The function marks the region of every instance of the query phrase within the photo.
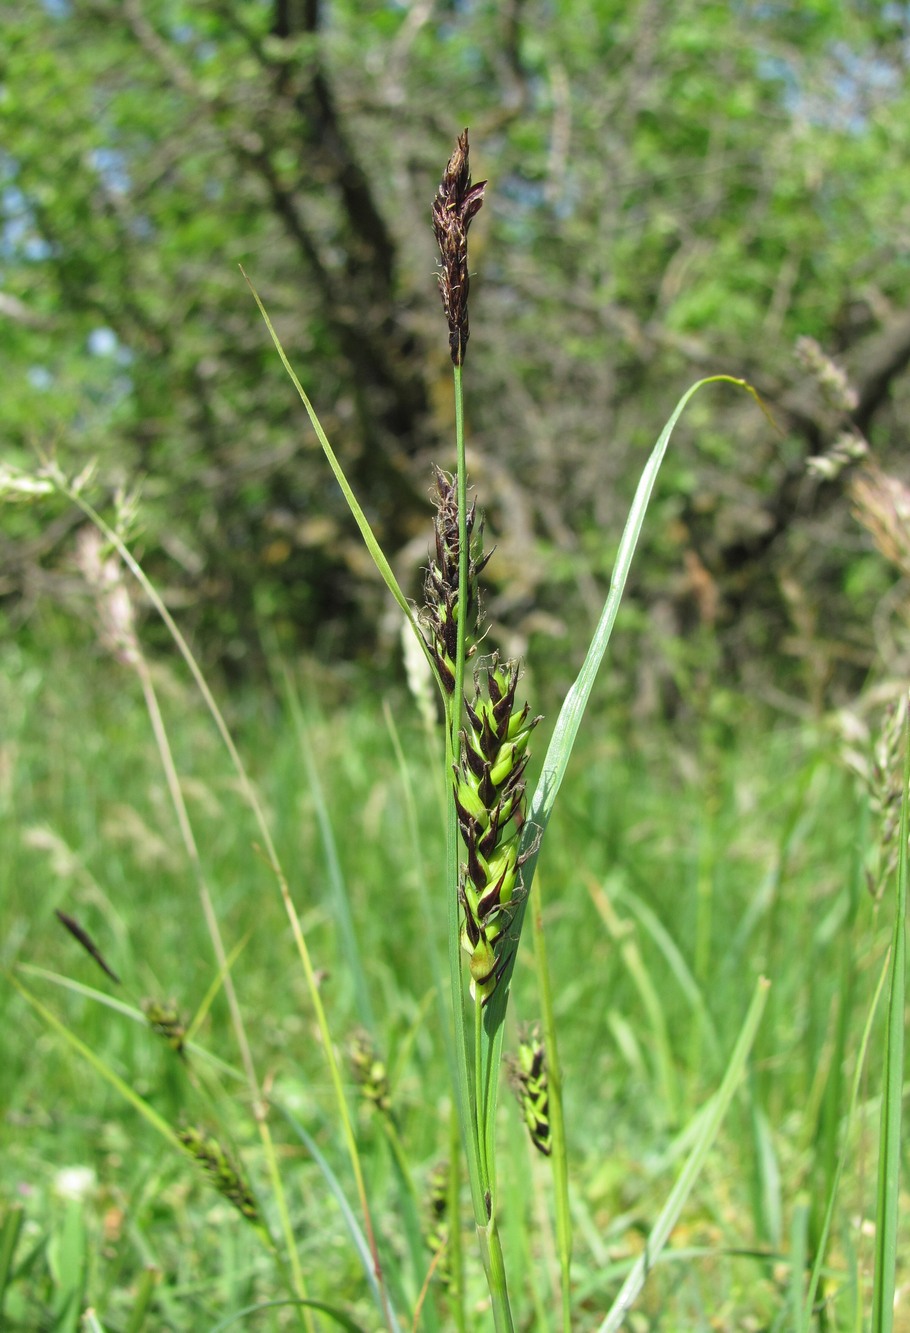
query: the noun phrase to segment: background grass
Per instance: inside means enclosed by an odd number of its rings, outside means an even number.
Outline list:
[[[664,1261],[649,1282],[630,1327],[678,1329],[795,1327],[839,1150],[847,1158],[821,1290],[828,1330],[853,1328],[870,1279],[879,1103],[863,1094],[848,1142],[841,1139],[860,1038],[887,945],[891,901],[878,908],[864,890],[863,861],[871,834],[858,791],[824,728],[776,724],[741,701],[739,726],[706,718],[683,729],[639,732],[607,712],[591,718],[570,772],[539,868],[563,1069],[575,1236],[575,1327],[596,1327],[667,1192],[687,1146],[680,1132],[719,1081],[759,973],[773,981],[749,1076]],[[0,682],[3,735],[0,757],[0,954],[5,968],[28,962],[108,991],[113,990],[52,916],[58,906],[80,919],[124,981],[125,999],[173,997],[188,1017],[202,1001],[216,970],[135,679],[78,644],[45,657],[8,647]],[[148,1326],[195,1330],[280,1290],[244,1223],[3,985],[0,989],[3,1052],[0,1211],[25,1210],[5,1311],[21,1328],[77,1327],[80,1295],[112,1327],[125,1327],[145,1267],[160,1269]],[[443,839],[435,768],[408,698],[393,690],[386,700],[401,734],[419,821],[418,857],[382,701],[366,689],[300,673],[303,715],[335,841],[402,1136],[418,1187],[448,1150],[451,1094],[444,1043],[436,1016],[425,910],[429,902],[443,952],[445,914],[438,877]],[[349,1185],[320,1046],[279,898],[217,738],[182,677],[163,663],[155,671],[190,812],[228,948],[242,941],[234,975],[261,1070]],[[314,793],[292,719],[271,695],[249,688],[225,698],[237,741],[263,794],[317,967],[336,1042],[343,1047],[359,1019]],[[516,1106],[504,1095],[500,1109],[504,1237],[519,1324],[547,1329],[557,1278],[546,1166],[530,1149]],[[35,975],[20,974],[28,986],[174,1124],[206,1113],[172,1051],[145,1028]],[[311,1296],[337,1299],[368,1320],[363,1280],[319,1172],[276,1116],[283,1167]],[[379,1125],[363,1110],[359,1119],[370,1197],[386,1254],[402,1258],[403,1307],[413,1306],[394,1171]],[[510,1023],[537,1018],[530,939],[519,956]],[[220,994],[198,1037],[225,1060],[237,1060]],[[241,1106],[231,1122],[254,1185],[266,1185],[250,1118]],[[90,1166],[96,1182],[79,1200],[67,1200],[63,1169]],[[274,1309],[248,1326],[287,1327],[291,1314]],[[868,1087],[875,1091],[881,1040],[875,1031]]]

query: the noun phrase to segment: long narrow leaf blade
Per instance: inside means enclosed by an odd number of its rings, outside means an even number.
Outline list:
[[[712,383],[730,383],[755,393],[746,381],[723,375],[702,379],[691,386],[681,398],[664,428],[643,471],[620,542],[606,602],[583,664],[564,701],[529,809],[529,817],[524,837],[525,850],[531,850],[546,826],[563,779],[595,679],[610,639],[655,483],[674,429],[683,411],[693,396],[703,387]],[[530,885],[537,856],[533,851],[525,870],[525,882]]]
[[[866,1059],[877,1011],[889,972],[890,957],[883,966],[869,1007],[863,1032],[858,1047],[850,1098],[844,1123],[842,1138],[843,1143],[830,1189],[821,1232],[815,1246],[816,1254],[802,1316],[801,1333],[811,1333],[816,1295],[826,1255],[828,1239],[831,1229],[835,1205],[849,1141],[866,1069]]]
[[[714,1096],[701,1112],[698,1138],[649,1236],[644,1252],[635,1263],[608,1314],[599,1328],[599,1333],[617,1333],[642,1289],[650,1271],[666,1244],[709,1153],[721,1124],[738,1086],[762,1016],[770,983],[761,977],[722,1082]]]
[[[380,1311],[385,1309],[382,1293],[378,1284],[373,1259],[369,1245],[358,1223],[341,1185],[334,1172],[311,1136],[286,1106],[275,1100],[274,1105],[286,1119],[295,1135],[299,1138],[316,1164],[339,1207],[346,1228],[358,1255],[366,1278]],[[394,1331],[401,1333],[394,1313],[390,1312]]]
[[[241,271],[249,286],[281,361],[303,404],[323,451],[359,529],[369,553],[388,588],[410,623],[415,624],[415,631],[424,642],[416,629],[413,611],[404,595],[357,499],[319,420],[317,414],[290,363],[260,297],[242,266]]]
[[[70,1031],[64,1023],[11,974],[7,974],[9,981],[37,1014],[52,1028],[128,1102],[143,1116],[148,1123],[181,1154],[185,1156],[185,1150],[175,1132],[159,1113],[128,1084],[115,1073],[108,1063]]]
[[[486,1031],[493,1034],[501,1024],[528,892],[531,886],[542,839],[567,768],[588,701],[611,636],[654,486],[674,429],[687,404],[702,387],[714,383],[729,383],[744,389],[758,399],[754,389],[744,380],[719,374],[698,381],[683,394],[655,444],[639,482],[621,538],[606,602],[581,668],[563,703],[531,802],[522,837],[521,854],[527,857],[522,874],[524,895],[517,909],[511,933],[512,951],[504,966],[501,979],[487,1009]]]

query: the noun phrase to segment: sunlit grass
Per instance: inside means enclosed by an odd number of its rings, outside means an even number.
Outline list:
[[[792,1256],[806,1208],[825,1209],[824,1115],[841,1125],[848,1091],[829,1101],[835,1070],[847,1088],[889,932],[861,884],[859,797],[825,738],[763,724],[735,734],[704,727],[684,739],[662,731],[635,745],[603,716],[589,732],[570,771],[540,871],[562,1063],[575,1240],[574,1296],[578,1328],[594,1327],[660,1207],[688,1148],[676,1137],[720,1080],[756,977],[767,974],[773,986],[749,1075],[670,1247],[674,1252],[650,1281],[638,1306],[683,1329],[720,1317],[736,1328],[745,1317],[772,1320],[793,1302]],[[173,997],[189,1019],[204,998],[216,969],[133,675],[83,652],[21,663],[3,679],[4,702],[20,700],[2,750],[3,965],[30,964],[104,990],[104,979],[54,920],[55,907],[77,914],[123,979],[130,998]],[[16,1262],[36,1248],[33,1264],[7,1291],[8,1308],[27,1312],[62,1289],[51,1257],[84,1233],[87,1290],[112,1320],[131,1305],[144,1263],[162,1270],[158,1307],[173,1327],[191,1329],[275,1292],[267,1264],[248,1243],[242,1224],[141,1121],[4,987],[2,1202],[22,1202],[27,1220]],[[406,1132],[410,1168],[419,1185],[448,1150],[451,1085],[435,1005],[423,897],[443,890],[418,876],[400,769],[379,699],[367,695],[331,709],[303,679],[298,688],[397,1111]],[[224,755],[174,667],[155,669],[188,801],[227,946],[242,945],[233,974],[260,1068],[348,1185],[319,1040],[278,897]],[[231,705],[239,745],[261,790],[340,1043],[359,1021],[317,810],[291,718],[270,696],[250,691]],[[516,1319],[549,1309],[558,1278],[545,1170],[532,1156],[516,1107],[504,1096],[499,1110],[504,1244],[515,1282]],[[110,1010],[21,970],[27,986],[173,1124],[192,1111],[193,1093],[163,1042]],[[879,1042],[846,1155],[824,1287],[832,1327],[849,1327],[854,1302],[868,1292],[872,1246],[859,1221],[874,1216]],[[355,1309],[363,1284],[321,1174],[276,1117],[281,1159],[304,1264],[313,1262],[315,1296],[342,1293]],[[400,722],[424,865],[438,865],[443,836],[433,775],[418,725]],[[377,1124],[362,1114],[359,1129],[374,1218],[394,1251],[401,1247],[401,1211],[389,1154]],[[218,995],[197,1039],[224,1059],[237,1063],[224,1000]],[[518,957],[511,1021],[537,1017],[531,949]],[[97,1179],[81,1203],[60,1198],[59,1172],[89,1166]],[[249,1124],[235,1125],[256,1185],[264,1184]]]

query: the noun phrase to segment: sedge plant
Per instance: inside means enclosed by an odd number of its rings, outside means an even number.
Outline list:
[[[727,381],[757,396],[745,381],[722,375],[700,380],[684,394],[658,440],[642,476],[619,547],[607,601],[578,676],[563,703],[534,793],[528,799],[525,774],[534,729],[539,720],[519,695],[521,663],[483,654],[479,626],[479,579],[489,558],[483,551],[483,523],[475,502],[468,504],[463,375],[470,333],[468,232],[483,203],[486,183],[471,180],[468,130],[463,131],[445,168],[431,211],[440,256],[438,280],[452,362],[455,417],[454,472],[435,471],[434,547],[425,578],[423,607],[413,608],[403,593],[254,288],[254,295],[279,355],[297,391],[381,576],[407,619],[437,681],[444,716],[446,819],[445,895],[456,1099],[477,1239],[496,1330],[513,1329],[506,1265],[500,1236],[495,1124],[509,988],[527,905],[546,829],[616,617],[653,488],[674,428],[689,399],[705,384]],[[565,1143],[559,1099],[559,1073],[545,947],[540,937],[537,952],[545,1042],[520,1043],[517,1063],[519,1100],[534,1145],[552,1160],[557,1209],[562,1328],[571,1328],[571,1235]],[[696,1119],[693,1150],[657,1225],[647,1262],[632,1271],[607,1319],[620,1319],[637,1295],[686,1199],[742,1076],[768,990],[763,980],[758,986],[720,1089]],[[473,678],[473,695],[468,697],[465,683]]]
[[[435,520],[421,606],[406,598],[255,290],[254,297],[363,539],[437,685],[443,719],[444,760],[441,773],[446,839],[445,866],[425,868],[421,899],[441,906],[426,915],[427,931],[445,915],[448,962],[448,1046],[455,1110],[443,1161],[431,1175],[428,1224],[421,1248],[413,1183],[394,1111],[389,1073],[368,1029],[353,1040],[353,1064],[361,1096],[381,1122],[399,1180],[416,1284],[404,1284],[371,1207],[358,1134],[314,960],[290,878],[281,864],[263,807],[211,691],[173,617],[129,549],[125,533],[106,522],[85,497],[86,477],[71,482],[51,463],[33,478],[5,470],[1,486],[15,499],[35,499],[56,490],[79,507],[167,625],[212,714],[257,825],[260,848],[277,886],[318,1029],[353,1188],[336,1171],[311,1129],[266,1086],[247,1032],[234,972],[238,952],[224,943],[154,689],[115,574],[106,554],[94,551],[96,592],[111,621],[112,648],[140,680],[215,956],[218,977],[195,1018],[186,1024],[165,1001],[142,1010],[97,991],[94,998],[165,1039],[209,1116],[206,1123],[171,1125],[16,978],[13,982],[39,1015],[137,1109],[171,1148],[183,1154],[253,1228],[276,1264],[286,1293],[282,1301],[308,1329],[323,1317],[342,1327],[361,1327],[340,1303],[315,1297],[291,1214],[287,1176],[274,1141],[279,1124],[315,1164],[338,1208],[383,1328],[439,1327],[430,1283],[442,1288],[456,1328],[468,1328],[464,1278],[472,1253],[460,1244],[459,1185],[466,1173],[477,1248],[496,1330],[512,1330],[516,1321],[501,1227],[504,1203],[497,1166],[497,1109],[511,980],[530,903],[541,1022],[526,1030],[509,1065],[532,1145],[550,1164],[554,1189],[561,1328],[572,1328],[572,1214],[555,1013],[547,963],[546,923],[535,881],[551,816],[613,628],[657,475],[679,418],[692,396],[707,384],[725,382],[756,394],[746,382],[722,374],[697,381],[678,402],[645,465],[620,542],[608,594],[577,677],[563,702],[533,788],[527,780],[539,719],[522,694],[522,664],[486,650],[481,621],[481,580],[487,561],[481,510],[468,497],[463,380],[469,339],[469,228],[483,205],[486,182],[472,182],[467,129],[446,164],[432,207],[432,224],[440,252],[439,285],[453,371],[455,434],[452,466],[435,470]],[[687,1150],[678,1178],[600,1328],[621,1328],[683,1209],[743,1077],[765,1002],[767,983],[759,980],[719,1085],[680,1137]],[[269,1191],[255,1188],[218,1116],[227,1084],[243,1087],[259,1136]],[[224,989],[236,1044],[236,1062],[214,1059],[194,1039],[216,989]],[[101,952],[72,918],[65,927],[98,962]],[[372,1013],[360,975],[354,987],[366,1030]],[[891,1213],[883,1209],[883,1231],[892,1234]],[[895,1043],[894,1069],[903,1062]]]

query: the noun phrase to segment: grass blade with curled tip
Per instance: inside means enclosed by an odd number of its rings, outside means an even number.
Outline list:
[[[770,983],[761,977],[720,1087],[696,1118],[698,1129],[696,1142],[648,1238],[644,1252],[635,1263],[605,1319],[599,1327],[598,1333],[617,1333],[642,1289],[651,1268],[665,1246],[708,1155],[726,1112],[739,1085],[763,1012]]]
[[[729,383],[750,393],[764,410],[756,391],[744,380],[724,374],[700,379],[683,394],[658,439],[641,476],[620,541],[608,594],[597,626],[581,668],[564,701],[544,761],[542,772],[531,800],[522,838],[521,853],[527,855],[523,873],[524,894],[518,905],[510,932],[511,952],[505,962],[499,984],[486,1009],[483,1027],[484,1061],[489,1074],[499,1066],[509,986],[528,897],[541,844],[560,787],[564,777],[593,686],[611,636],[653,489],[674,429],[687,404],[701,388],[714,383]],[[494,1077],[492,1094],[487,1105],[488,1121],[485,1132],[490,1133],[496,1105]]]
[[[412,627],[436,675],[435,664],[425,647],[423,637],[418,628],[413,610],[403,593],[335,454],[309,398],[302,386],[289,361],[262,301],[249,277],[241,266],[241,272],[251,291],[283,366],[302,402],[327,460],[359,529],[370,556],[392,595]]]
[[[542,838],[552,812],[596,677],[610,640],[654,486],[675,426],[690,400],[701,388],[714,383],[727,383],[743,388],[758,400],[755,390],[744,380],[724,374],[699,380],[683,394],[657,441],[640,479],[620,541],[609,590],[602,613],[581,668],[563,703],[547,752],[540,777],[531,800],[521,848],[530,853],[524,873],[525,889],[530,889]],[[491,1028],[496,998],[495,994],[488,1007]],[[510,975],[514,952],[503,980]],[[496,994],[504,994],[506,988],[501,985]]]

